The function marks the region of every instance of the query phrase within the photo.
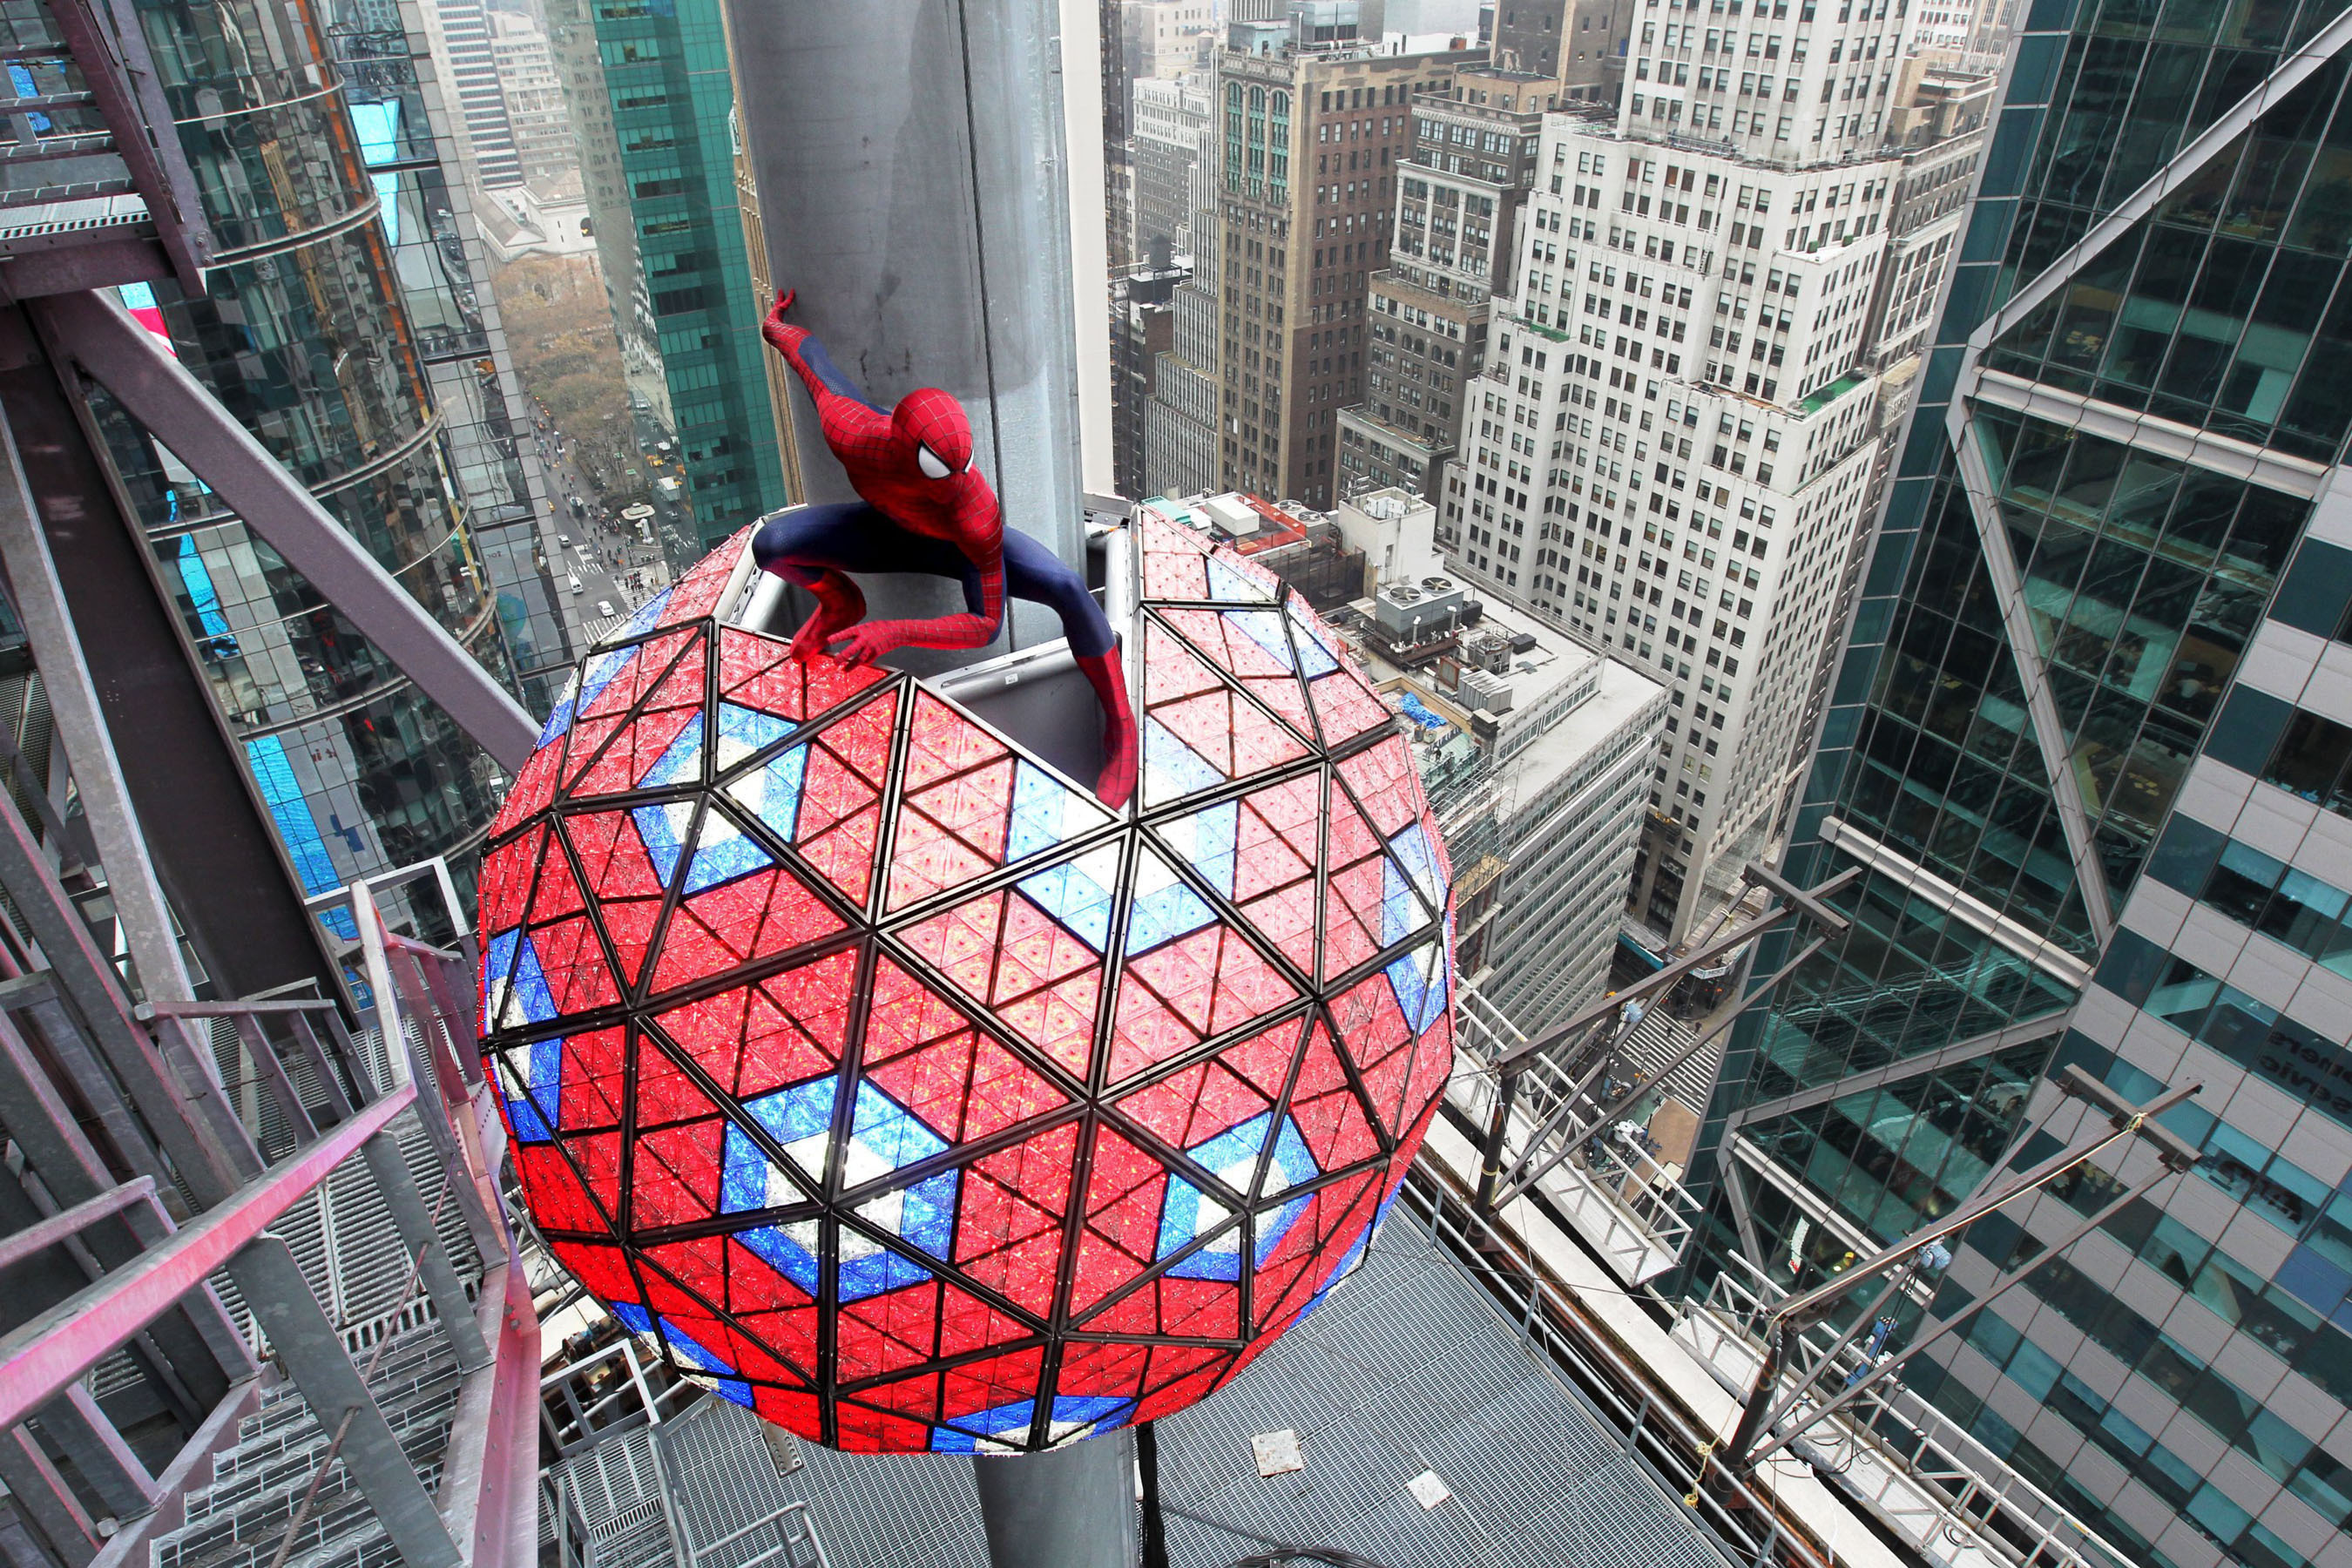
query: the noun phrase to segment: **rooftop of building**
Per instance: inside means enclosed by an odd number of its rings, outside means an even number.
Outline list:
[[[1295,501],[1272,502],[1240,490],[1181,498],[1152,497],[1137,503],[1171,520],[1212,534],[1218,542],[1248,554],[1305,541],[1310,529],[1324,520],[1322,515]]]
[[[1171,1568],[1221,1568],[1282,1542],[1351,1550],[1384,1563],[1436,1568],[1725,1568],[1728,1559],[1680,1500],[1624,1451],[1620,1436],[1596,1419],[1517,1321],[1506,1317],[1449,1247],[1433,1238],[1412,1194],[1395,1208],[1358,1271],[1222,1393],[1157,1424],[1167,1551]],[[990,1559],[969,1458],[844,1455],[796,1445],[801,1465],[781,1476],[760,1420],[725,1401],[707,1397],[657,1428],[641,1429],[583,1459],[580,1495],[619,1523],[586,1520],[622,1550],[598,1552],[609,1568],[646,1568],[672,1558],[657,1528],[633,1558],[624,1537],[661,1476],[692,1560],[739,1562],[745,1548],[727,1537],[794,1502],[802,1502],[830,1562],[843,1568],[984,1568]],[[1264,1477],[1252,1456],[1256,1435],[1295,1433],[1303,1468]],[[660,1466],[630,1456],[660,1444]]]
[[[1507,604],[1483,598],[1476,630],[1495,631],[1525,647],[1514,647],[1507,677],[1513,706],[1496,716],[1492,736],[1482,735],[1460,700],[1439,688],[1435,665],[1406,668],[1384,658],[1376,645],[1362,644],[1375,686],[1389,692],[1410,688],[1421,711],[1407,704],[1405,717],[1421,729],[1417,739],[1429,745],[1444,746],[1450,731],[1467,735],[1486,752],[1499,781],[1527,800],[1569,771],[1664,694],[1664,685]]]

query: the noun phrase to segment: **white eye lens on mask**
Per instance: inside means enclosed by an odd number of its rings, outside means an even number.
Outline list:
[[[950,468],[925,445],[918,444],[918,465],[926,476],[935,479],[950,478]]]

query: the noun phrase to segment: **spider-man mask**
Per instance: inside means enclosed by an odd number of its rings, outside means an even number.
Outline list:
[[[894,432],[911,451],[920,470],[929,479],[945,479],[966,471],[971,461],[973,442],[970,423],[959,401],[942,390],[926,387],[910,392],[897,404],[892,415]]]

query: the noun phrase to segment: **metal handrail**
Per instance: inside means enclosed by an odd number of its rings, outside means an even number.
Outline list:
[[[0,1431],[22,1422],[197,1288],[415,1101],[414,1085],[396,1089],[142,1255],[0,1338]]]
[[[728,1564],[728,1568],[750,1568],[782,1559],[787,1568],[829,1568],[821,1542],[808,1521],[806,1504],[794,1501],[704,1546],[688,1542],[686,1568],[699,1568],[706,1558],[761,1531],[774,1531],[777,1540],[772,1547],[740,1562]],[[799,1544],[810,1549],[805,1556],[793,1552]]]
[[[1946,1518],[1941,1532],[1957,1543],[1964,1537],[1989,1552],[2023,1564],[2053,1562],[2078,1568],[2126,1561],[2084,1522],[1980,1445],[1932,1405],[1894,1384],[1868,1394],[1855,1403],[1866,1415],[1835,1412],[1822,1424],[1837,1429],[1833,1441],[1809,1443],[1817,1452],[1869,1448],[1890,1473],[1913,1482]],[[1703,1297],[1686,1298],[1675,1304],[1673,1332],[1728,1385],[1746,1391],[1738,1370],[1727,1372],[1717,1361],[1723,1342],[1733,1340],[1760,1357],[1763,1323],[1790,1294],[1745,1257],[1733,1258],[1736,1267],[1717,1274]],[[1840,1336],[1825,1321],[1813,1323],[1800,1336],[1824,1352]],[[1870,1363],[1860,1346],[1847,1345],[1836,1363],[1848,1373]],[[1701,1341],[1701,1318],[1712,1318],[1718,1339],[1714,1354]],[[1854,1479],[1850,1457],[1839,1468],[1852,1489],[1870,1495]]]

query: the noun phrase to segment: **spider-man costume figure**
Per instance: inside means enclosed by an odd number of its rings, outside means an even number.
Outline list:
[[[1054,607],[1078,666],[1094,689],[1105,717],[1103,765],[1096,790],[1106,805],[1122,806],[1133,792],[1137,771],[1136,729],[1114,632],[1080,576],[1036,541],[1004,527],[996,495],[972,463],[972,435],[958,400],[938,388],[916,389],[887,411],[869,403],[808,331],[783,320],[795,293],[782,289],[763,326],[763,336],[791,364],[813,397],[825,438],[861,501],[795,507],[770,517],[752,540],[759,566],[813,592],[819,606],[793,639],[792,651],[803,657],[824,647],[848,664],[865,664],[900,647],[978,648],[993,640],[1001,625],[1004,594]],[[864,622],[866,605],[847,571],[920,573],[961,580],[968,611],[930,619]]]

